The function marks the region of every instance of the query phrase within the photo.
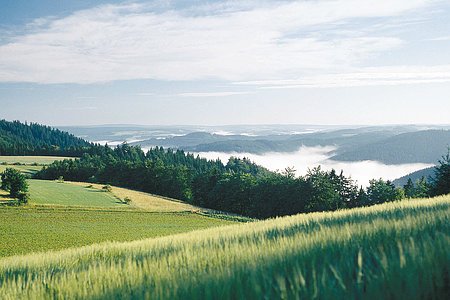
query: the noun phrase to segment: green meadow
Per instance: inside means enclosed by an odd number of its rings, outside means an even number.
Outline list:
[[[72,247],[77,247],[107,241],[129,241],[162,236],[233,223],[234,222],[199,215],[191,213],[160,213],[137,210],[99,209],[31,207],[0,207],[0,214],[0,257],[28,253],[62,249]]]
[[[123,243],[111,242],[60,251],[9,257],[0,260],[0,299],[36,298],[87,299],[132,299],[136,298],[159,299],[399,299],[444,299],[448,293],[448,277],[450,265],[448,250],[450,246],[450,196],[431,199],[407,200],[368,207],[334,212],[305,214],[250,223],[220,227],[171,236]]]
[[[28,180],[30,197],[30,204],[37,205],[47,205],[70,206],[95,207],[124,207],[125,205],[111,193],[106,192],[100,189],[88,188],[89,184],[87,183],[83,186],[63,182],[40,180],[36,180]]]
[[[178,201],[174,201],[143,193],[115,187],[111,187],[111,192],[104,191],[101,185],[94,184],[36,180],[28,180],[30,199],[26,206],[14,207],[0,207],[0,241],[0,257],[27,253],[77,247],[107,241],[130,241],[173,234],[222,225],[233,224],[233,221],[201,215],[199,211],[193,211],[194,207]],[[4,201],[8,199],[7,193],[0,190],[0,198]],[[132,199],[129,205],[122,203],[125,197]]]

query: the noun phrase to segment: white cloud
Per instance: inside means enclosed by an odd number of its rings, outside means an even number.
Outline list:
[[[8,43],[0,46],[0,82],[75,83],[87,83],[139,79],[180,80],[215,79],[234,80],[251,80],[269,78],[291,78],[300,74],[330,70],[344,70],[355,66],[375,54],[401,46],[403,42],[398,37],[358,33],[358,22],[365,18],[397,16],[429,4],[432,0],[325,0],[315,1],[266,2],[262,5],[252,1],[243,3],[235,1],[183,10],[162,10],[142,5],[107,5],[76,12],[67,17],[59,19],[38,19],[26,27],[27,33],[10,39]],[[340,32],[339,25],[356,19],[354,31],[350,37],[345,30]],[[327,25],[334,30],[322,31],[314,27]]]
[[[441,66],[402,66],[390,67],[368,68],[361,69],[357,72],[318,75],[316,76],[306,76],[298,79],[280,80],[266,80],[239,82],[235,82],[236,85],[240,85],[257,86],[263,89],[281,89],[304,88],[322,88],[345,87],[392,85],[420,84],[429,83],[441,83],[450,82],[450,65],[445,65]]]

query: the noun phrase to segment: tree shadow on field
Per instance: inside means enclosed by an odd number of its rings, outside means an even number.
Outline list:
[[[106,191],[93,189],[88,189],[89,192],[100,193],[106,193]]]

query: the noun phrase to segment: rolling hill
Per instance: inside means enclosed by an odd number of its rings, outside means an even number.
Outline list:
[[[450,144],[450,130],[427,130],[425,131],[412,132],[400,134],[374,143],[361,146],[351,150],[335,155],[331,159],[339,161],[356,161],[373,160],[382,162],[386,164],[426,163],[436,164],[441,157],[446,151]]]
[[[5,120],[0,120],[0,155],[49,155],[72,156],[80,156],[80,151],[76,151],[81,148],[90,146],[90,143],[71,134],[46,126],[34,123],[26,124],[16,121],[10,122]]]
[[[399,187],[403,187],[407,182],[409,178],[415,183],[415,182],[423,177],[428,181],[429,178],[434,176],[435,168],[436,167],[429,167],[406,175],[400,178],[396,179],[392,182],[395,186]]]

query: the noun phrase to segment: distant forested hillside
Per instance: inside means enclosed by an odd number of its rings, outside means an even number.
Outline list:
[[[84,140],[66,132],[46,126],[34,123],[24,124],[18,121],[11,122],[4,120],[0,120],[0,155],[52,155],[75,156],[80,156],[84,151],[86,147],[90,147],[91,144]]]
[[[426,130],[416,132],[404,133],[373,143],[358,147],[332,157],[333,160],[344,161],[355,161],[374,160],[389,164],[418,163],[427,163],[436,164],[441,157],[442,153],[446,152],[447,148],[450,144],[450,130]]]
[[[413,183],[414,182],[421,179],[422,177],[426,179],[428,181],[429,177],[434,177],[435,169],[435,167],[429,167],[409,174],[394,180],[393,184],[398,187],[402,187],[407,184],[408,180],[409,179],[411,179]]]

